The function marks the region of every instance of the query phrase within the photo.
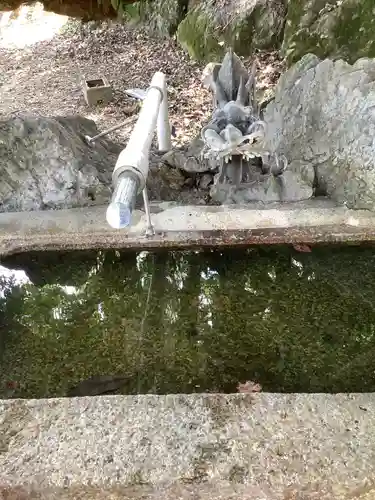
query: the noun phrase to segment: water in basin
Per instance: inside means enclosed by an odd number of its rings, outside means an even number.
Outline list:
[[[2,259],[0,290],[0,397],[43,398],[85,393],[91,395],[107,392],[128,394],[149,393],[237,392],[239,383],[250,381],[260,385],[263,391],[298,392],[322,392],[375,391],[374,357],[375,353],[375,248],[370,246],[322,247],[301,254],[290,247],[261,247],[228,251],[136,253],[110,251],[25,254]],[[103,382],[106,390],[78,384],[92,378]],[[111,388],[104,384],[114,377],[121,377],[121,382]]]

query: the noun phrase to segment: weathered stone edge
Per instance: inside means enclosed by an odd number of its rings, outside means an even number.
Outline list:
[[[126,230],[112,230],[105,221],[105,207],[91,207],[65,210],[0,214],[0,255],[32,251],[94,249],[98,248],[127,249],[187,248],[241,246],[263,244],[320,243],[328,242],[333,243],[375,241],[375,213],[367,211],[353,211],[342,207],[296,204],[292,206],[283,206],[260,209],[232,207],[181,206],[177,207],[167,205],[152,216],[156,232],[154,236],[145,236],[146,223],[143,212],[137,211],[134,215],[134,225]]]
[[[374,394],[280,394],[262,393],[233,395],[209,394],[156,396],[110,396],[90,398],[0,401],[0,436],[6,438],[12,427],[7,449],[0,452],[0,499],[102,499],[181,499],[256,500],[375,499],[374,422],[375,401]],[[103,470],[104,458],[113,451],[121,475],[116,475],[112,463]],[[156,480],[139,481],[128,472],[140,469],[146,478],[151,474]],[[182,452],[180,437],[186,435],[189,459]],[[226,469],[233,470],[237,462],[237,474],[221,477]],[[150,444],[154,447],[149,462],[145,450]],[[195,456],[199,458],[203,476],[197,475],[197,464]],[[208,446],[212,453],[201,454],[203,445]],[[240,473],[243,468],[253,471],[242,478]],[[135,439],[140,444],[133,446],[128,439]],[[204,476],[203,471],[210,471],[211,476]]]

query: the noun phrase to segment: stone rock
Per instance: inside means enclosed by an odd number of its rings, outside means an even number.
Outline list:
[[[84,139],[85,135],[94,136],[98,131],[93,121],[78,116],[50,118],[28,113],[18,113],[0,121],[0,212],[68,208],[76,206],[103,204],[109,200],[111,192],[111,176],[120,148],[106,139],[101,139],[93,146],[89,146]]]
[[[161,164],[158,169],[158,177],[165,182],[169,189],[174,191],[175,190],[180,190],[184,184],[185,178],[181,171],[175,168],[169,167],[163,164]],[[163,197],[159,198],[163,200]]]
[[[201,80],[202,86],[206,89],[210,89],[212,80],[213,80],[213,75],[214,73],[219,71],[221,66],[221,64],[219,63],[215,63],[211,62],[206,65],[202,72]]]
[[[336,58],[340,57],[352,63],[361,57],[375,57],[375,41],[373,20],[375,16],[375,5],[373,0],[289,0],[282,51],[283,55],[290,64],[296,62],[304,55],[308,53],[313,53],[321,58],[329,56]]]
[[[203,158],[201,154],[203,150],[204,146],[203,140],[199,137],[192,141],[186,148],[173,149],[162,156],[161,160],[165,163],[171,166],[190,174],[195,173],[202,173],[217,170],[217,162],[210,158]]]
[[[158,200],[177,202],[184,204],[201,204],[204,194],[193,188],[186,181],[187,179],[179,169],[162,163],[151,163],[148,176],[147,183],[148,194],[151,201],[160,201]],[[141,195],[136,206],[144,207]]]
[[[288,170],[296,172],[299,168],[295,161],[312,165],[315,169],[317,188],[337,202],[346,204],[350,208],[375,210],[375,60],[363,58],[351,65],[341,60],[334,61],[326,59],[322,61],[314,55],[308,54],[282,76],[277,85],[274,99],[265,109],[264,118],[268,126],[266,141],[267,147],[278,154],[284,154],[290,163]]]
[[[247,2],[240,2],[236,0],[228,0],[223,7],[219,8],[215,0],[202,0],[193,3],[186,16],[178,27],[177,34],[178,41],[191,57],[198,60],[214,61],[223,57],[227,47],[231,47],[238,55],[249,55],[253,52],[254,48],[267,49],[278,47],[281,42],[286,11],[286,6],[284,0],[254,0]]]
[[[185,13],[184,2],[180,0],[158,0],[148,1],[143,0],[129,5],[125,5],[123,14],[126,20],[130,21],[131,24],[136,24],[147,25],[148,30],[153,33],[164,36],[168,36],[172,35],[176,32],[177,28]]]
[[[188,177],[185,179],[184,186],[187,187],[193,188],[195,185],[195,181],[194,177]]]
[[[209,188],[209,187],[213,182],[213,175],[208,173],[204,173],[199,180],[199,188],[205,190]]]
[[[236,187],[232,185],[215,183],[211,188],[210,194],[214,202],[225,204],[246,204],[254,202],[270,203],[275,202],[295,202],[303,200],[307,200],[313,197],[313,189],[314,173],[312,169],[305,169],[302,173],[289,170],[278,176],[270,175],[259,175],[259,179],[251,184],[243,185]]]
[[[109,202],[112,191],[112,172],[122,147],[113,143],[105,138],[100,139],[90,146],[84,139],[85,135],[94,136],[98,131],[94,122],[78,116],[50,118],[28,113],[18,113],[0,121],[0,212],[7,212],[70,208],[74,207],[105,204]],[[160,162],[160,155],[150,152],[150,168],[147,183],[150,199],[160,201],[177,201],[183,203],[200,204],[204,195],[186,183],[186,175],[175,165],[170,166]],[[189,150],[191,154],[199,153],[199,147],[193,142]],[[138,205],[143,205],[142,196],[137,201]]]
[[[186,152],[182,149],[173,149],[165,154],[162,158],[162,161],[171,166],[187,172],[194,173],[207,170],[201,163],[198,157],[192,156],[189,157]]]

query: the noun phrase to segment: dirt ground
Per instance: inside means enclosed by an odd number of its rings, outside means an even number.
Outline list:
[[[167,75],[169,88],[170,119],[176,130],[174,145],[184,144],[198,134],[203,122],[207,120],[211,111],[211,95],[201,85],[201,74],[204,65],[194,62],[179,48],[174,40],[157,39],[148,35],[144,30],[130,28],[115,22],[91,23],[83,27],[78,21],[44,12],[39,3],[34,7],[24,7],[13,13],[0,13],[0,119],[15,111],[25,110],[47,115],[63,115],[80,114],[94,120],[101,131],[117,124],[130,115],[136,116],[137,111],[134,100],[128,97],[123,91],[128,88],[147,88],[155,71],[162,71]],[[114,99],[109,105],[90,108],[85,103],[81,88],[81,79],[96,78],[106,75],[114,91]],[[259,89],[275,85],[283,66],[276,53],[257,53]],[[125,141],[131,130],[132,125],[110,135],[112,139]],[[252,61],[250,57],[245,63],[250,70]]]

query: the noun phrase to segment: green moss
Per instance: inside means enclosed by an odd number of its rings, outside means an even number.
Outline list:
[[[264,26],[262,22],[258,22],[262,19],[264,8],[258,7],[260,8],[255,8],[253,12],[231,28],[229,27],[226,34],[226,38],[228,43],[238,55],[248,56],[252,52],[252,48],[255,46],[260,49],[268,49],[276,47],[278,42],[271,37],[268,29]]]
[[[121,0],[119,2],[120,8],[120,12],[124,20],[130,23],[131,24],[137,24],[141,22],[141,15],[139,3],[129,4],[123,4],[122,5]]]
[[[190,10],[179,26],[177,34],[179,42],[192,58],[203,61],[211,61],[220,60],[224,55],[226,48],[231,47],[237,54],[245,56],[252,54],[254,48],[265,49],[280,47],[280,41],[282,21],[278,29],[275,23],[270,22],[269,7],[257,7],[244,12],[235,17],[228,19],[217,11],[214,3],[207,3],[204,7],[200,6]]]
[[[150,32],[160,35],[170,36],[174,34],[178,26],[184,15],[184,0],[155,0],[151,2],[148,0],[141,0],[133,4],[126,4],[122,5],[122,15],[125,21],[133,25],[145,25]],[[113,0],[117,2],[122,0]]]
[[[361,0],[360,5],[344,5],[341,12],[340,18],[337,22],[334,28],[333,33],[338,55],[345,57],[348,61],[352,63],[360,57],[375,57],[375,28],[373,11],[375,7],[373,0]]]
[[[374,5],[373,0],[344,0],[340,6],[333,0],[304,0],[291,0],[289,5],[282,52],[290,66],[307,53],[312,53],[321,58],[329,57],[336,58],[343,58],[352,64],[360,57],[375,57],[375,28],[372,21]]]
[[[220,61],[224,55],[225,49],[220,43],[223,41],[211,21],[207,13],[198,8],[190,11],[178,27],[177,32],[177,39],[180,44],[189,54],[194,59],[200,61]]]
[[[280,47],[282,41],[283,29],[283,23],[281,20],[279,30],[274,28],[276,26],[270,26],[269,11],[269,7],[261,5],[259,5],[248,15],[239,22],[235,29],[236,42],[234,42],[234,49],[238,54],[249,55],[249,49],[255,47],[263,50],[276,49]]]
[[[288,64],[290,65],[297,61],[304,55],[311,52],[319,57],[324,57],[326,50],[327,41],[321,37],[321,35],[314,32],[313,26],[318,22],[320,14],[324,8],[328,9],[335,4],[335,0],[289,0],[282,50],[282,54],[286,59]]]
[[[249,55],[249,49],[253,44],[253,38],[256,27],[255,28],[254,19],[251,17],[244,19],[237,25],[232,28],[227,35],[227,39],[229,40],[229,44],[238,55],[243,56]]]

